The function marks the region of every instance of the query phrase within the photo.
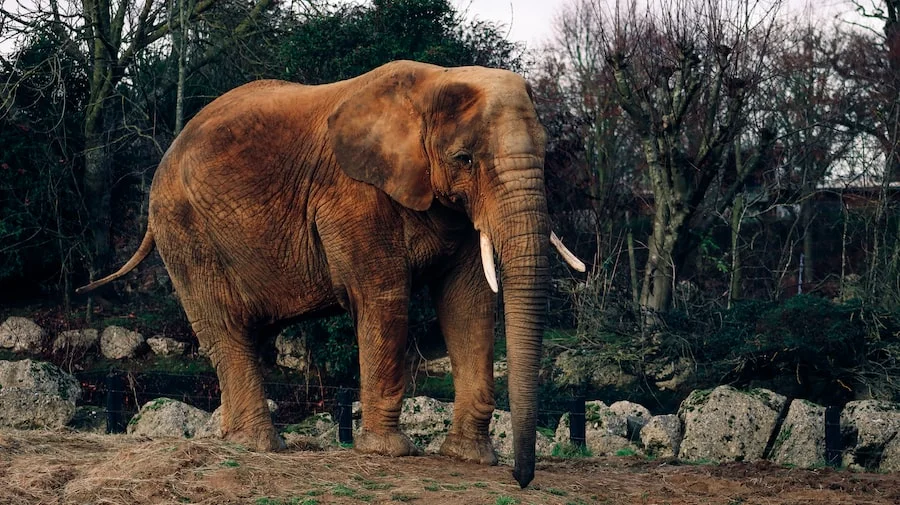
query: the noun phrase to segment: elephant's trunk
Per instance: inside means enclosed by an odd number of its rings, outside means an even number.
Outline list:
[[[542,349],[542,341],[546,318],[546,298],[549,281],[548,250],[550,233],[542,171],[540,166],[518,170],[506,196],[501,195],[499,201],[500,213],[492,233],[499,258],[504,307],[508,365],[509,395],[513,426],[515,467],[514,476],[521,486],[525,487],[534,477],[536,431],[538,375]]]

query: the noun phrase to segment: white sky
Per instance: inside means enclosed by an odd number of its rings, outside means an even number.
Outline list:
[[[509,27],[509,39],[516,41],[524,41],[531,49],[553,39],[555,21],[564,5],[572,3],[577,0],[451,0],[460,12],[466,12],[469,16],[484,20],[497,21]],[[785,8],[787,15],[799,19],[811,16],[819,17],[825,23],[837,16],[846,19],[858,19],[849,0],[787,0]],[[865,6],[879,0],[860,0]],[[616,0],[607,0],[611,5]]]

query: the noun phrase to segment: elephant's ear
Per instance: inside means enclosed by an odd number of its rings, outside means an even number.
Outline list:
[[[390,72],[370,82],[343,102],[329,118],[328,125],[335,156],[342,170],[351,178],[371,184],[383,190],[395,200],[408,208],[421,211],[429,209],[433,199],[433,191],[430,181],[427,156],[424,147],[423,118],[413,105],[411,97],[418,79],[415,72]]]

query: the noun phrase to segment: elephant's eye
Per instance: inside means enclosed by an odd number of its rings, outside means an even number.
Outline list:
[[[472,155],[465,151],[461,151],[453,155],[453,159],[457,162],[463,165],[468,166],[472,165],[473,161]]]

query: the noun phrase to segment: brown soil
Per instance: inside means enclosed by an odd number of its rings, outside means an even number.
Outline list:
[[[107,436],[71,433],[6,430],[0,433],[0,504],[151,504],[175,503],[285,505],[392,503],[491,505],[510,504],[710,504],[895,505],[900,503],[900,479],[897,475],[854,473],[848,471],[788,469],[765,463],[692,466],[630,457],[540,461],[535,481],[525,490],[518,489],[507,466],[488,467],[466,464],[435,456],[396,459],[355,454],[352,450],[310,451],[295,449],[275,454],[254,453],[221,441],[157,440],[141,439],[123,435]]]

